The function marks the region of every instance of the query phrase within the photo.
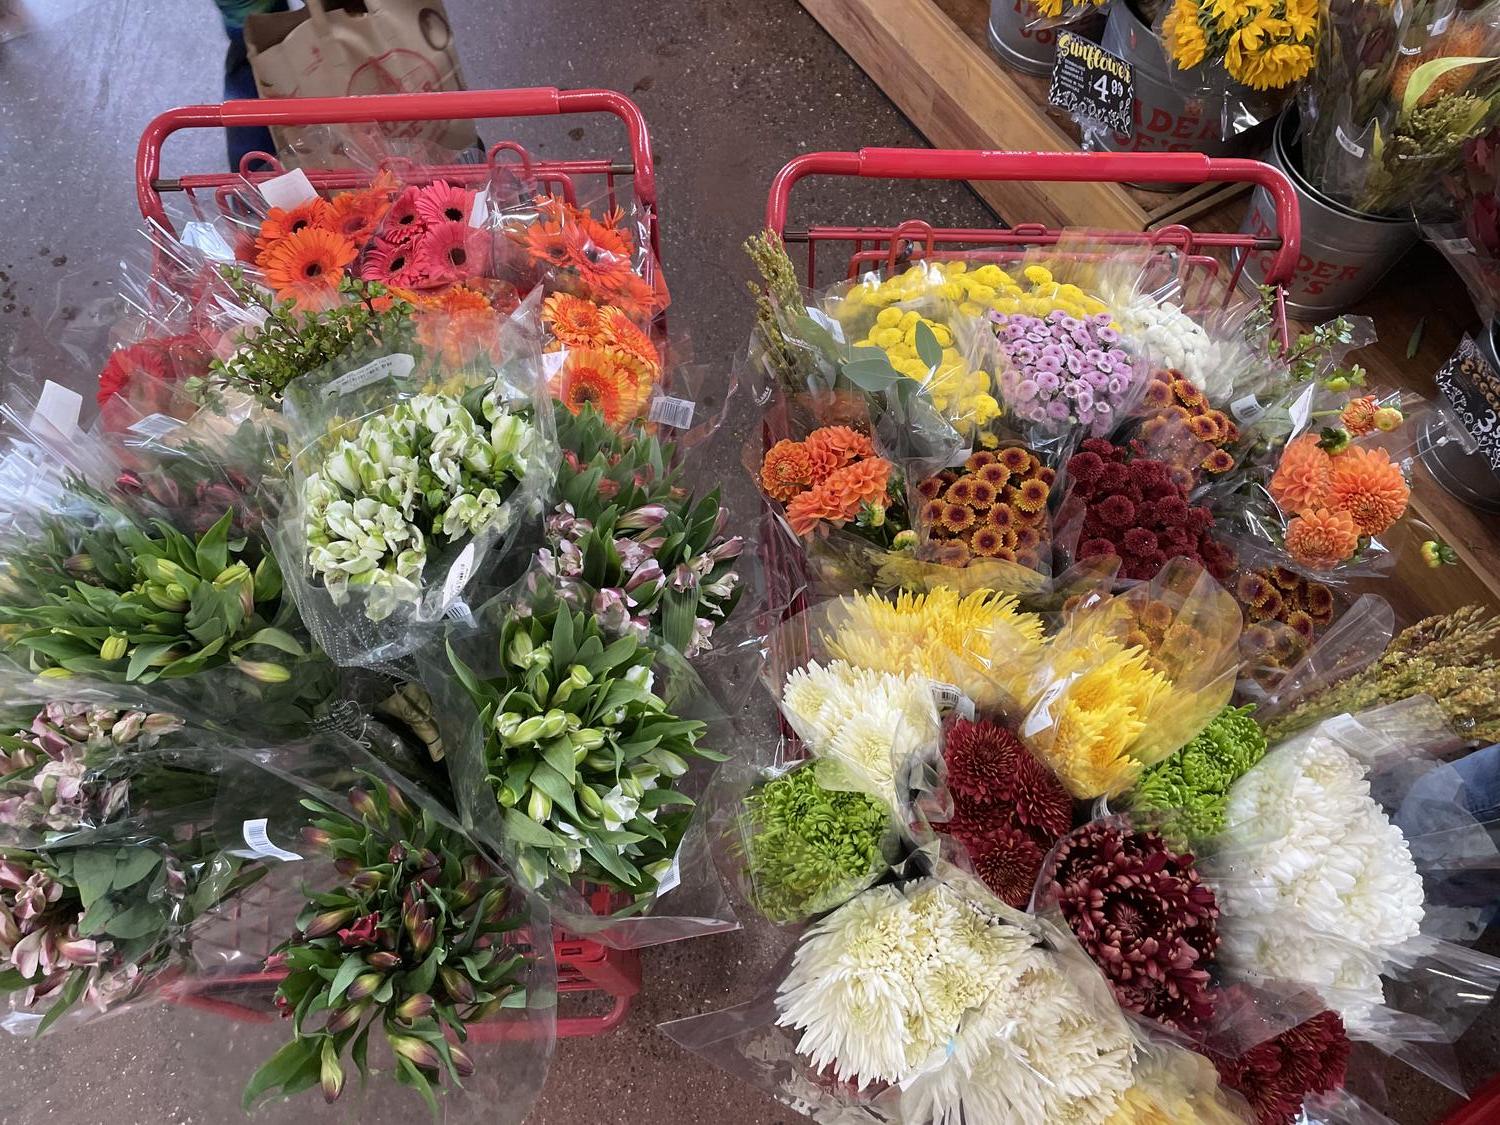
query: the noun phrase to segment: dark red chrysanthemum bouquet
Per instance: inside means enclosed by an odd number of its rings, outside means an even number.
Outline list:
[[[1094,822],[1077,831],[1060,845],[1050,873],[1059,909],[1085,950],[1104,972],[1123,1008],[1186,1032],[1203,1026],[1214,1013],[1208,967],[1218,947],[1218,908],[1212,890],[1202,881],[1190,853],[1173,853],[1156,832],[1129,830],[1104,822]]]
[[[988,720],[957,720],[952,722],[946,730],[944,756],[954,808],[953,818],[936,827],[966,847],[976,873],[999,898],[1016,909],[1026,909],[1047,850],[1072,826],[1073,800],[1058,780],[1006,727]]]
[[[1234,1058],[1212,1052],[1205,1052],[1218,1069],[1223,1084],[1243,1094],[1256,1114],[1258,1125],[1293,1125],[1308,1095],[1337,1090],[1344,1082],[1351,1046],[1341,1018],[1333,1011],[1323,1011]]]
[[[1227,580],[1234,566],[1234,554],[1212,538],[1213,515],[1210,509],[1189,503],[1189,490],[1193,484],[1191,471],[1151,458],[1132,456],[1131,450],[1102,439],[1088,439],[1066,465],[1071,487],[1057,523],[1069,529],[1075,561],[1112,556],[1120,558],[1120,577],[1146,581],[1155,576],[1170,558],[1181,557],[1204,567],[1220,582]]]

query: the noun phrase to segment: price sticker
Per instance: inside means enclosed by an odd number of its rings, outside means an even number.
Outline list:
[[[650,421],[660,423],[681,430],[691,429],[695,412],[695,404],[693,400],[681,399],[663,395],[654,399],[651,403],[648,416]]]
[[[1050,102],[1081,121],[1095,122],[1122,134],[1131,135],[1134,128],[1132,108],[1134,97],[1133,69],[1130,63],[1077,34],[1061,30],[1057,37],[1057,50],[1048,97]]]
[[[244,821],[242,825],[242,834],[246,845],[255,855],[267,858],[272,858],[285,862],[301,861],[303,857],[299,854],[280,847],[271,840],[268,831],[268,818],[258,818]]]

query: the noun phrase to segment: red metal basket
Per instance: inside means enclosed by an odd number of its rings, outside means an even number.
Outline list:
[[[136,191],[142,216],[173,232],[161,193],[210,194],[218,205],[245,182],[259,183],[284,171],[274,156],[255,152],[243,159],[240,173],[195,174],[166,179],[161,173],[162,147],[169,136],[184,129],[220,129],[236,126],[293,126],[460,119],[488,119],[606,113],[621,119],[628,134],[630,161],[603,159],[541,161],[515,141],[502,141],[489,147],[484,163],[424,166],[403,162],[399,172],[405,182],[425,182],[438,178],[460,183],[486,182],[502,160],[518,166],[519,175],[575,203],[582,185],[602,190],[609,207],[618,205],[622,181],[628,181],[632,197],[646,227],[651,253],[646,270],[659,269],[660,235],[653,161],[646,121],[633,101],[614,91],[532,88],[328,98],[250,100],[173,108],[157,116],[144,130],[136,154]],[[556,928],[552,936],[560,993],[575,1000],[584,1013],[559,1015],[555,1033],[561,1037],[593,1036],[612,1030],[624,1019],[641,984],[639,951],[617,949]],[[267,1022],[277,1018],[270,1000],[281,975],[255,971],[180,976],[164,990],[168,1000],[245,1022]],[[269,952],[277,942],[250,900],[226,923],[225,950]],[[319,189],[353,188],[368,182],[371,173],[352,169],[327,170],[305,169],[312,184]],[[500,1019],[470,1028],[471,1036],[482,1043],[535,1033],[535,1024]],[[621,906],[608,891],[596,891],[589,900],[596,913],[607,914]]]

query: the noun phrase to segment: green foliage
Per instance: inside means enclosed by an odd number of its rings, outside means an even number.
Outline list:
[[[762,784],[746,797],[740,823],[752,904],[773,922],[794,922],[835,908],[872,883],[887,866],[891,840],[888,811],[880,802],[862,792],[826,790],[818,784],[814,770],[804,766]]]
[[[1129,797],[1131,809],[1165,814],[1160,830],[1166,839],[1177,844],[1215,835],[1225,827],[1225,815],[1230,787],[1265,755],[1267,744],[1266,736],[1247,708],[1225,708],[1188,744],[1163,761],[1147,769]]]
[[[523,987],[524,958],[509,937],[522,923],[503,872],[482,856],[464,834],[440,824],[427,810],[415,810],[396,787],[372,779],[349,794],[353,817],[312,799],[301,802],[317,816],[305,839],[336,863],[345,881],[331,891],[311,893],[297,921],[298,934],[274,955],[288,972],[277,990],[276,1005],[290,1017],[293,1038],[254,1073],[243,1094],[246,1110],[267,1094],[291,1095],[319,1083],[326,1100],[335,1101],[345,1086],[345,1057],[364,1078],[369,1074],[368,1047],[372,1035],[381,1034],[395,1061],[395,1080],[418,1091],[437,1117],[436,1091],[473,1073],[473,1063],[461,1045],[468,1039],[468,1025],[525,1002]]]

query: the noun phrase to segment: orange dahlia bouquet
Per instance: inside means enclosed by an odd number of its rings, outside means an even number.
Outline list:
[[[783,506],[784,521],[796,537],[803,540],[826,536],[830,530],[851,526],[880,546],[891,546],[892,533],[887,511],[900,505],[900,479],[892,462],[878,454],[868,435],[846,425],[820,426],[802,440],[782,439],[771,446],[762,459],[757,479],[765,496]]]
[[[1284,549],[1294,565],[1312,571],[1330,571],[1389,553],[1378,539],[1405,515],[1410,498],[1409,463],[1401,460],[1403,435],[1416,429],[1399,405],[1399,398],[1367,394],[1347,400],[1333,410],[1317,412],[1333,424],[1300,432],[1286,444],[1266,487],[1281,516]]]

